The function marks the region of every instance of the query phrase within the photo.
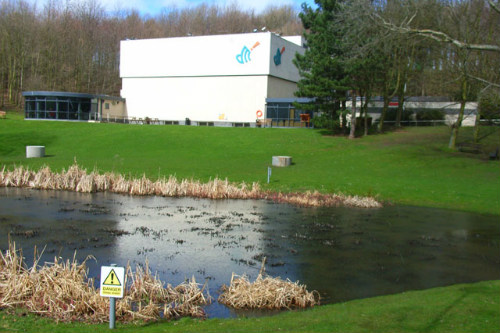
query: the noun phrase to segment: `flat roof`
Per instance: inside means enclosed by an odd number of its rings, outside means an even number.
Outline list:
[[[78,93],[72,92],[50,91],[26,91],[21,93],[25,97],[33,96],[56,97],[79,98],[86,98],[91,99],[96,98],[113,100],[124,101],[125,99],[121,97],[113,96],[102,94],[96,94]]]
[[[302,103],[307,103],[314,102],[315,99],[313,98],[309,98],[303,97],[299,98],[295,97],[290,97],[292,98],[268,98],[266,99],[266,103],[291,103],[295,102]]]
[[[57,97],[65,97],[84,98],[94,98],[94,95],[90,94],[80,93],[67,92],[51,91],[26,91],[21,93],[24,96],[36,96]]]

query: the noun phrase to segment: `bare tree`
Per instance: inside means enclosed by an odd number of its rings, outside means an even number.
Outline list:
[[[460,110],[455,123],[453,124],[449,143],[449,148],[455,148],[457,137],[464,115],[465,103],[476,98],[481,85],[492,86],[498,86],[498,75],[490,75],[489,72],[497,73],[499,69],[500,37],[500,17],[497,4],[491,0],[470,0],[458,2],[442,2],[435,0],[429,1],[417,1],[407,6],[408,15],[394,19],[383,16],[377,13],[372,14],[375,22],[388,31],[401,35],[407,35],[415,38],[426,39],[433,42],[429,46],[429,52],[436,54],[433,72],[438,77],[446,78],[446,84],[440,84],[460,102]],[[426,20],[426,16],[434,16],[432,20]]]
[[[469,41],[439,30],[431,28],[424,28],[412,27],[412,23],[419,13],[416,10],[411,17],[406,17],[398,23],[392,22],[376,13],[374,15],[379,23],[380,23],[387,29],[398,33],[415,35],[431,39],[440,43],[448,43],[460,49],[465,49],[481,51],[487,51],[500,52],[500,45],[491,43],[477,43]],[[462,3],[450,3],[450,6],[447,11],[452,12],[457,8],[463,5],[467,6],[471,5],[472,6],[475,1],[466,1]],[[488,0],[491,9],[500,14],[499,5],[494,3],[492,0]],[[484,1],[480,0],[479,2],[484,3]],[[489,15],[494,14],[490,11]]]
[[[166,8],[157,16],[142,15],[135,9],[119,8],[110,13],[106,12],[99,0],[84,0],[74,1],[48,0],[40,9],[24,0],[0,0],[0,106],[9,103],[20,104],[22,90],[54,90],[119,94],[121,84],[119,76],[119,40],[183,36],[188,34],[201,35],[248,32],[263,26],[272,27],[273,31],[285,31],[292,34],[301,34],[303,29],[299,22],[297,14],[290,6],[271,7],[257,16],[253,10],[241,10],[236,3],[224,7],[216,4],[202,4],[181,9],[174,7]]]

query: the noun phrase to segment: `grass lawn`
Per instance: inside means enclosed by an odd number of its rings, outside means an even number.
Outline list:
[[[488,160],[488,154],[500,145],[500,129],[491,127],[482,129],[483,134],[491,133],[482,140],[484,154],[470,154],[447,150],[449,127],[413,127],[380,135],[374,135],[354,140],[326,135],[321,130],[260,128],[219,128],[180,126],[154,126],[36,121],[26,121],[18,114],[8,113],[6,120],[0,119],[0,165],[9,168],[22,165],[37,169],[46,164],[56,171],[70,166],[75,160],[90,171],[95,168],[101,172],[112,171],[135,177],[145,175],[153,179],[173,174],[180,178],[192,178],[206,181],[214,177],[227,178],[233,182],[260,182],[263,188],[285,192],[315,190],[323,192],[373,196],[386,202],[462,210],[486,214],[500,215],[500,162]],[[201,321],[187,319],[163,323],[119,325],[117,331],[150,332],[266,332],[273,331],[308,332],[500,332],[500,280],[391,295],[324,306],[301,312],[290,312],[264,318],[212,319]],[[0,331],[51,332],[103,332],[109,330],[107,324],[97,325],[56,323],[33,315],[13,316],[0,310]],[[294,164],[287,168],[273,168],[271,183],[266,185],[267,169],[274,155],[292,155]],[[25,159],[25,145],[45,145],[47,157],[42,159]],[[472,128],[461,128],[459,142],[471,140]]]
[[[316,190],[323,192],[371,196],[387,202],[454,209],[500,215],[500,162],[488,160],[488,153],[500,145],[500,129],[490,127],[483,128],[483,133],[493,132],[482,140],[485,154],[468,154],[448,150],[449,127],[408,127],[400,131],[350,140],[326,135],[322,131],[305,129],[249,128],[226,128],[179,126],[158,126],[38,121],[26,121],[17,114],[9,113],[7,119],[0,121],[0,164],[9,167],[24,165],[36,169],[47,164],[54,170],[68,168],[75,160],[90,171],[95,168],[101,172],[112,171],[132,176],[147,176],[153,179],[173,174],[180,178],[192,178],[206,181],[212,177],[227,178],[233,182],[259,182],[265,188],[286,192]],[[288,155],[293,157],[293,165],[288,168],[273,168],[271,183],[266,185],[267,169],[274,155]],[[25,159],[25,145],[45,145],[47,157],[42,159]],[[462,128],[458,142],[471,140],[472,128]]]
[[[179,321],[142,324],[125,324],[117,323],[116,331],[125,332],[327,332],[453,332],[479,332],[484,333],[500,331],[500,281],[487,281],[478,283],[452,286],[352,301],[338,304],[323,306],[300,312],[289,312],[273,316],[257,318],[222,319],[209,319],[204,321],[185,319]],[[58,324],[48,319],[41,319],[31,314],[23,316],[11,316],[4,311],[0,311],[0,331],[5,332],[109,332],[109,324],[92,325],[80,323],[67,324],[63,323]]]

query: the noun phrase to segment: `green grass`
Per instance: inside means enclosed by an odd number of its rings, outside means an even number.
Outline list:
[[[351,332],[468,332],[479,332],[483,333],[500,331],[500,281],[488,281],[478,283],[452,286],[379,297],[323,306],[300,312],[288,312],[273,316],[257,318],[211,319],[203,321],[188,319],[170,322],[126,324],[117,323],[116,331],[125,332]],[[56,323],[47,319],[41,319],[33,315],[13,316],[1,311],[0,331],[11,332],[109,332],[108,324],[94,325],[79,323]]]
[[[217,176],[235,182],[260,182],[264,188],[283,191],[316,191],[375,196],[387,202],[454,209],[500,215],[500,165],[498,161],[489,161],[487,154],[500,144],[500,132],[495,128],[484,128],[483,133],[492,132],[482,141],[486,154],[476,155],[447,150],[449,129],[445,127],[406,128],[401,131],[371,136],[350,141],[343,137],[329,136],[318,130],[296,129],[212,128],[183,126],[145,126],[37,121],[25,121],[17,114],[9,113],[6,120],[0,119],[0,165],[11,167],[23,165],[35,169],[48,164],[54,171],[69,167],[75,160],[88,170],[113,171],[132,176],[146,175],[151,178],[173,174],[180,178],[209,179]],[[263,318],[215,319],[200,321],[187,319],[165,323],[118,325],[118,331],[149,332],[256,332],[263,331],[318,332],[500,332],[500,315],[499,304],[500,280],[412,292],[324,306],[301,312],[291,312]],[[109,331],[107,324],[99,325],[57,323],[28,314],[13,316],[2,310],[0,314],[0,331],[67,332]],[[291,155],[294,163],[290,168],[274,168],[270,185],[266,184],[267,169],[273,155]],[[48,157],[41,159],[25,159],[25,145],[45,145]],[[462,128],[459,141],[470,141],[473,129]]]
[[[23,165],[36,169],[45,164],[56,170],[69,167],[75,160],[82,166],[90,170],[97,168],[100,172],[113,171],[132,176],[146,175],[151,178],[173,174],[180,178],[193,178],[205,181],[216,176],[235,182],[260,182],[264,188],[282,191],[295,191],[318,190],[322,192],[375,196],[380,200],[404,204],[455,209],[481,213],[500,214],[500,162],[488,160],[488,153],[500,144],[499,128],[485,127],[482,132],[493,132],[483,140],[485,154],[468,154],[448,150],[449,129],[445,127],[410,127],[401,131],[365,137],[351,141],[343,137],[326,136],[320,130],[260,128],[219,128],[180,126],[147,126],[39,121],[24,121],[20,115],[9,113],[7,120],[0,120],[0,164],[9,167]],[[273,155],[289,155],[293,157],[293,166],[288,168],[273,168],[271,183],[266,185],[267,171]],[[25,159],[25,145],[45,145],[48,157],[41,159]],[[462,128],[459,142],[471,140],[472,128]]]

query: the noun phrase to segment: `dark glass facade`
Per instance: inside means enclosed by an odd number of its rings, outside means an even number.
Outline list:
[[[23,95],[25,99],[25,119],[43,119],[66,120],[75,120],[86,121],[90,119],[97,108],[97,104],[94,99],[94,96],[89,94],[58,92],[41,92],[34,91],[30,92],[24,92]]]
[[[271,119],[271,123],[273,127],[293,127],[310,126],[310,123],[305,124],[301,119],[301,114],[309,114],[310,119],[312,119],[312,111],[305,111],[296,109],[293,103],[296,102],[303,103],[307,103],[312,101],[311,99],[301,98],[267,98],[266,101],[266,119]]]

